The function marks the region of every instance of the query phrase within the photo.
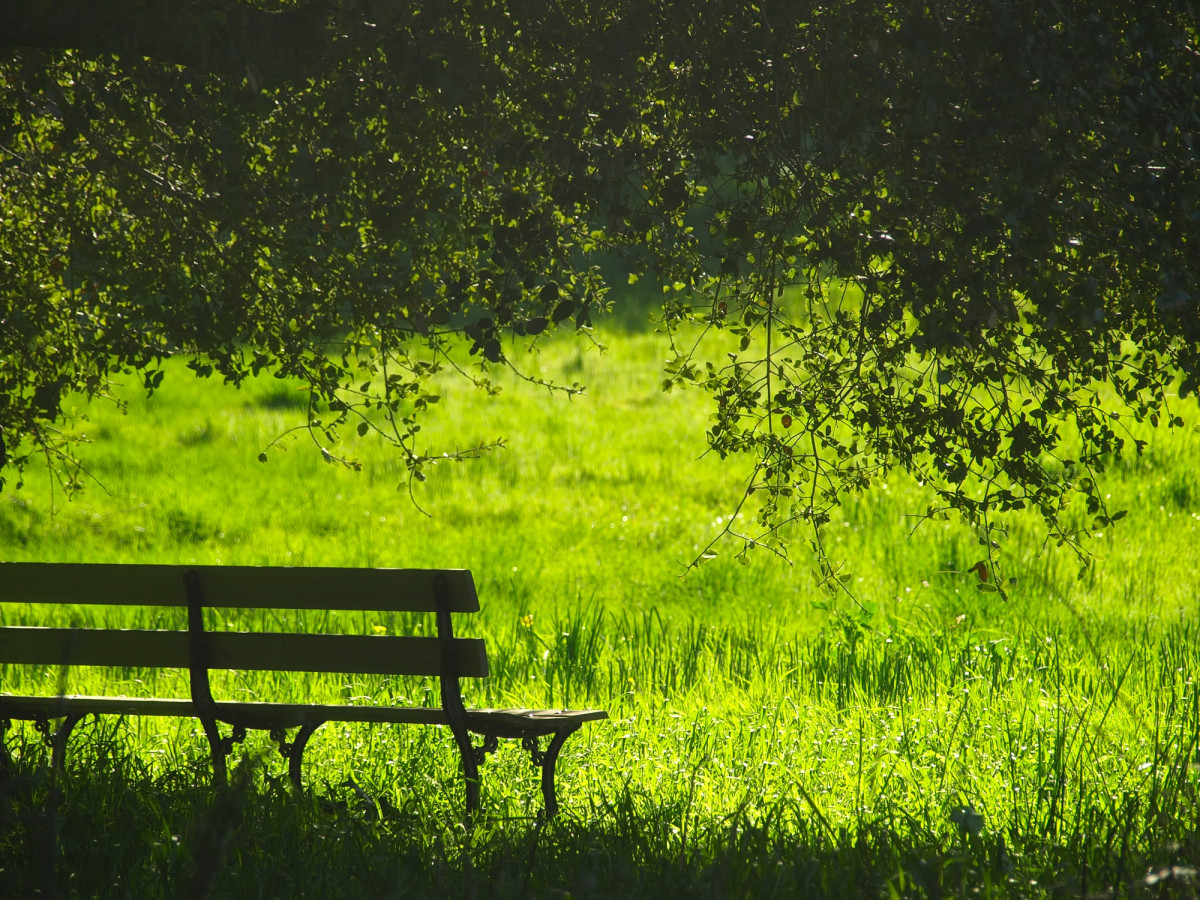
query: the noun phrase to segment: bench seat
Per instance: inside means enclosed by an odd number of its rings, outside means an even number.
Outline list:
[[[449,718],[443,709],[435,707],[397,707],[393,706],[217,701],[216,719],[229,725],[257,721],[264,727],[292,728],[315,722],[339,722],[395,724],[449,725]],[[0,718],[18,719],[61,718],[72,715],[127,715],[173,717],[198,717],[199,711],[193,700],[115,696],[71,695],[43,697],[0,694]],[[549,735],[566,724],[607,719],[607,712],[596,710],[539,709],[503,709],[466,709],[468,723],[476,733],[487,734],[499,729],[511,729],[526,734]]]

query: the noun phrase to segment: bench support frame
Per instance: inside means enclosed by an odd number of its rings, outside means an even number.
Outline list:
[[[289,776],[294,790],[298,793],[302,790],[302,757],[308,741],[319,727],[325,723],[322,721],[310,721],[301,726],[295,736],[290,742],[287,738],[286,728],[274,728],[270,729],[271,738],[277,743],[280,755],[288,761]]]
[[[145,571],[126,579],[122,567],[54,563],[58,592],[87,592],[96,572],[111,586],[115,581],[134,593],[158,592],[150,603],[171,606],[169,582],[182,577],[187,610],[186,659],[180,641],[167,656],[146,652],[148,632],[129,631],[122,639],[122,657],[132,637],[139,637],[140,659],[173,660],[138,663],[155,667],[187,664],[191,701],[133,698],[118,707],[106,697],[15,697],[0,707],[0,778],[11,776],[13,761],[5,741],[13,719],[29,719],[50,750],[53,770],[63,771],[67,741],[76,725],[88,715],[121,714],[198,717],[211,750],[214,786],[228,785],[228,758],[250,729],[267,731],[287,764],[293,789],[301,792],[302,757],[311,737],[326,721],[340,720],[336,708],[321,705],[224,703],[214,700],[208,676],[215,649],[224,667],[228,652],[227,636],[210,635],[205,626],[206,593],[200,570],[159,566],[139,567]],[[479,611],[470,572],[439,570],[397,570],[405,590],[424,588],[426,600],[414,610],[436,612],[438,642],[419,656],[421,669],[381,669],[409,674],[439,674],[442,710],[421,710],[441,716],[396,717],[407,710],[386,708],[378,718],[351,717],[346,720],[449,725],[459,751],[465,782],[467,824],[473,823],[480,810],[480,768],[502,739],[520,740],[535,767],[540,769],[545,818],[553,818],[558,811],[555,787],[555,766],[567,737],[580,729],[582,722],[607,717],[605,711],[465,709],[459,679],[487,675],[487,666],[480,639],[454,640],[451,613]],[[0,563],[21,582],[41,588],[42,564]],[[93,640],[82,664],[121,665],[96,652]],[[16,652],[17,662],[42,663],[46,651]],[[75,630],[68,635],[65,665],[76,654]],[[313,597],[301,596],[299,609],[316,608]],[[32,646],[53,648],[54,633]],[[398,659],[407,660],[407,643],[402,651],[389,650]],[[303,593],[309,585],[292,582],[291,591]],[[480,735],[483,741],[476,746],[471,735]],[[263,584],[258,574],[249,583]],[[549,738],[545,750],[540,738]]]
[[[214,784],[224,787],[227,783],[227,758],[232,752],[235,744],[243,742],[247,733],[245,726],[235,725],[229,737],[222,736],[217,721],[217,708],[211,692],[208,675],[210,653],[203,620],[204,594],[199,575],[194,569],[184,573],[188,613],[189,673],[191,696],[211,750]]]
[[[478,811],[480,800],[479,766],[486,761],[487,755],[497,750],[499,737],[520,739],[525,750],[529,752],[534,766],[541,769],[541,786],[544,803],[543,815],[548,819],[554,817],[558,810],[554,779],[558,756],[567,738],[581,727],[579,722],[570,722],[551,729],[533,727],[526,729],[511,725],[504,727],[492,726],[480,717],[471,715],[463,705],[459,683],[460,675],[457,658],[452,644],[453,632],[445,577],[438,575],[434,581],[434,591],[437,602],[437,631],[442,644],[440,681],[441,701],[460,753],[466,784],[466,813],[468,822],[472,821]],[[544,752],[540,749],[539,737],[549,733],[552,739]],[[471,732],[481,734],[484,739],[482,746],[475,746],[470,737]]]

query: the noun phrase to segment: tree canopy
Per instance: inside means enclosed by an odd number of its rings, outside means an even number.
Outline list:
[[[1189,0],[1138,8],[1113,0],[888,2],[521,0],[329,0],[310,4],[239,0],[0,0],[0,480],[42,454],[73,484],[75,457],[60,428],[64,395],[106,396],[113,376],[136,372],[148,391],[161,387],[164,359],[184,354],[195,373],[235,383],[264,370],[311,387],[306,427],[329,460],[347,427],[392,440],[417,478],[438,454],[418,444],[419,421],[436,401],[427,384],[464,342],[480,364],[461,371],[485,386],[488,367],[507,364],[508,336],[530,341],[557,327],[582,331],[623,295],[602,277],[613,257],[662,287],[661,325],[676,348],[664,386],[696,385],[714,404],[709,446],[756,463],[747,491],[757,528],[725,537],[782,551],[790,523],[806,523],[820,552],[820,529],[838,503],[898,467],[928,486],[931,513],[958,512],[989,542],[1003,512],[1037,508],[1055,539],[1077,541],[1064,510],[1073,497],[1101,520],[1111,519],[1095,477],[1130,447],[1127,419],[1182,424],[1178,402],[1200,387],[1200,160],[1200,18]]]

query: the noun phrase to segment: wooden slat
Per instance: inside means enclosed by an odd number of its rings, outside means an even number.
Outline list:
[[[187,699],[137,698],[70,695],[47,697],[0,695],[0,715],[11,718],[34,718],[39,717],[54,718],[80,713],[139,715],[183,717],[196,715],[194,704]]]
[[[251,703],[247,702],[218,702],[218,719],[236,724],[240,722],[252,728],[257,721],[263,724],[259,727],[295,727],[311,722],[343,722],[448,725],[448,718],[442,708],[356,705]]]
[[[105,630],[7,626],[0,629],[0,660],[6,663],[60,666],[85,665],[157,668],[164,667],[186,668],[188,664],[188,645],[186,632],[126,630]]]
[[[288,634],[265,633],[210,633],[211,668],[218,669],[271,670],[305,672],[328,672],[391,675],[437,675],[441,672],[439,639],[432,637]],[[489,673],[483,639],[456,638],[453,643],[457,653],[461,676],[482,677]]]
[[[199,566],[18,562],[0,562],[0,602],[166,606],[186,606],[184,575],[189,569],[200,574],[206,607],[427,612],[437,611],[432,587],[435,575],[442,574],[447,580],[452,613],[478,612],[478,596],[469,570],[303,567]]]
[[[439,639],[432,637],[338,635],[277,633],[212,632],[208,634],[210,653],[209,665],[214,669],[265,670],[395,675],[438,675],[440,670]],[[186,668],[189,664],[187,633],[168,631],[79,629],[10,626],[0,628],[0,662],[24,664],[113,666],[155,668],[168,667]],[[481,639],[454,639],[463,677],[482,677],[488,674],[485,646]]]
[[[600,710],[586,710],[492,709],[467,709],[466,713],[468,729],[476,733],[505,738],[516,738],[551,734],[566,725],[578,727],[585,722],[608,718],[607,712]]]
[[[258,702],[217,702],[218,720],[246,724],[250,727],[295,727],[310,722],[342,721],[349,722],[411,724],[448,724],[445,711],[439,708],[359,705],[295,704]],[[59,717],[70,714],[86,713],[184,717],[197,715],[193,701],[182,699],[136,698],[75,695],[43,697],[0,695],[0,715],[14,718]],[[566,723],[578,723],[606,719],[608,712],[599,710],[533,709],[467,709],[469,726],[477,726],[486,733],[492,724],[521,733],[548,733]]]
[[[310,722],[342,721],[346,722],[447,725],[446,715],[441,708],[348,705],[217,702],[217,717],[220,721],[246,724],[250,728],[257,722],[264,728],[278,727],[291,728]],[[197,716],[192,700],[178,699],[138,698],[71,695],[56,697],[0,696],[0,715],[14,719],[53,718],[79,713],[185,717]]]
[[[550,723],[557,725],[565,721],[582,722],[602,720],[609,718],[606,710],[539,709],[521,708],[491,709],[466,709],[468,718],[476,718],[482,721],[488,720],[515,724]]]

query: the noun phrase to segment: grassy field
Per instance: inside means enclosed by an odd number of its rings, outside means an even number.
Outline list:
[[[560,819],[540,824],[534,771],[515,747],[493,756],[483,775],[486,820],[469,834],[461,826],[463,791],[451,739],[438,728],[324,726],[306,753],[307,795],[292,799],[265,737],[253,735],[227,794],[207,788],[207,746],[196,722],[113,720],[79,726],[62,780],[50,776],[38,736],[24,723],[9,731],[19,773],[0,789],[0,896],[651,896],[1081,896],[1197,896],[1200,891],[1200,632],[1195,565],[1200,547],[1200,434],[1193,428],[1151,434],[1148,455],[1114,464],[1106,488],[1129,516],[1091,542],[1100,561],[1081,579],[1075,557],[1043,546],[1036,520],[1016,520],[1005,553],[1010,601],[979,591],[967,570],[982,554],[973,536],[952,523],[915,524],[905,514],[926,505],[917,488],[898,479],[843,511],[828,540],[873,616],[863,625],[853,603],[822,611],[806,557],[786,566],[762,553],[743,566],[725,554],[689,573],[686,567],[738,503],[746,470],[703,455],[704,398],[659,390],[664,343],[652,335],[612,335],[606,356],[573,341],[554,342],[527,361],[529,369],[589,385],[589,395],[569,402],[505,377],[498,400],[450,380],[441,388],[444,408],[424,431],[439,449],[505,436],[508,447],[471,462],[438,466],[410,500],[401,466],[370,441],[346,445],[366,466],[359,474],[328,465],[302,440],[258,463],[259,450],[303,417],[303,393],[270,378],[237,390],[191,381],[181,367],[149,401],[131,388],[128,415],[92,408],[85,457],[97,482],[68,504],[35,469],[22,491],[0,494],[0,557],[13,560],[464,567],[474,570],[484,610],[466,630],[487,637],[495,671],[468,694],[472,705],[599,706],[612,714],[570,740],[559,767]],[[282,699],[420,697],[429,684],[227,676],[220,689]],[[187,692],[181,674],[72,671],[67,689],[78,692]],[[59,672],[0,667],[4,691],[60,690]],[[45,623],[38,610],[7,608],[4,621]]]

